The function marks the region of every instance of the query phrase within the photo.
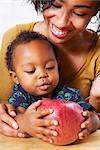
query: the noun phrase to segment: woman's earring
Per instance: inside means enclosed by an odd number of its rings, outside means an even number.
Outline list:
[[[98,14],[92,17],[90,22],[93,24],[97,23],[97,20],[99,20],[99,18]]]

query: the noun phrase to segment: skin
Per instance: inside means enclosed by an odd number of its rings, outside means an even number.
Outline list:
[[[87,31],[86,32],[86,27],[88,24],[92,16],[96,13],[95,9],[90,8],[90,9],[85,7],[81,8],[79,5],[92,6],[95,8],[96,3],[94,2],[96,1],[84,0],[65,0],[64,2],[60,2],[60,0],[59,0],[55,2],[61,6],[61,10],[60,8],[52,7],[48,9],[47,9],[43,12],[44,18],[45,20],[42,22],[37,24],[34,28],[34,30],[39,32],[45,35],[46,36],[60,48],[62,53],[58,54],[60,62],[62,62],[62,66],[61,72],[62,78],[62,83],[65,83],[66,81],[65,79],[79,70],[83,64],[87,56],[89,49],[91,46],[92,36],[93,38],[94,34]],[[8,106],[8,104],[0,104],[0,109],[5,117],[4,116],[4,120],[1,114],[0,116],[1,124],[1,133],[6,135],[7,133],[11,136],[18,136],[18,131],[14,126],[15,122],[10,116],[14,116],[10,114],[15,112],[15,110],[12,106]],[[89,101],[96,109],[98,113],[100,110],[100,88],[98,88],[100,84],[100,77],[98,76],[94,82],[91,88],[90,93],[91,99],[89,99]],[[56,30],[61,32],[60,38],[52,34],[52,28],[50,24],[53,24]],[[65,77],[66,72],[65,71],[65,65],[67,69],[68,68],[67,72],[67,77]],[[89,112],[84,115],[90,117],[91,116]],[[4,126],[4,122],[5,122],[9,125],[8,126]],[[12,125],[16,129],[11,128],[10,129],[10,125],[12,128]],[[79,8],[75,8],[75,5],[78,5],[78,7]],[[9,110],[7,115],[7,114],[5,110]],[[64,59],[66,60],[66,64],[63,63],[64,61],[65,63]],[[80,14],[84,16],[76,15]],[[62,35],[67,35],[63,37]],[[86,14],[85,16],[82,14]],[[73,69],[73,65],[74,63],[74,67]],[[7,118],[9,119],[6,119],[6,114]],[[98,108],[96,107],[99,106]],[[89,123],[84,123],[87,124]]]

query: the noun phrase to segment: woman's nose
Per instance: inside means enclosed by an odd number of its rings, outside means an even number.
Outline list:
[[[63,16],[60,16],[57,22],[58,22],[59,29],[60,28],[65,28],[69,26],[70,26],[71,22],[70,18],[70,14],[66,13],[65,13],[63,14],[61,15]]]

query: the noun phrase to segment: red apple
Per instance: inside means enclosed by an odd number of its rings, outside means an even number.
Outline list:
[[[45,98],[42,100],[42,104],[38,107],[38,110],[42,110],[50,108],[54,110],[53,113],[43,118],[48,119],[54,119],[58,121],[58,125],[56,126],[50,126],[49,128],[57,131],[58,132],[58,136],[57,137],[53,137],[53,144],[60,145],[66,145],[72,143],[78,139],[78,134],[81,130],[81,123],[83,122],[84,118],[82,115],[83,110],[81,106],[74,102],[62,100],[58,100]]]

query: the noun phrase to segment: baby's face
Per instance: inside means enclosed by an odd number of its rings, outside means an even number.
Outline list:
[[[51,96],[52,92],[55,88],[57,85],[59,81],[58,65],[56,60],[55,55],[52,48],[50,44],[45,41],[36,40],[23,44],[19,44],[21,45],[17,46],[13,55],[13,64],[14,70],[16,74],[17,79],[17,83],[21,83],[20,84],[27,92],[36,96]]]

